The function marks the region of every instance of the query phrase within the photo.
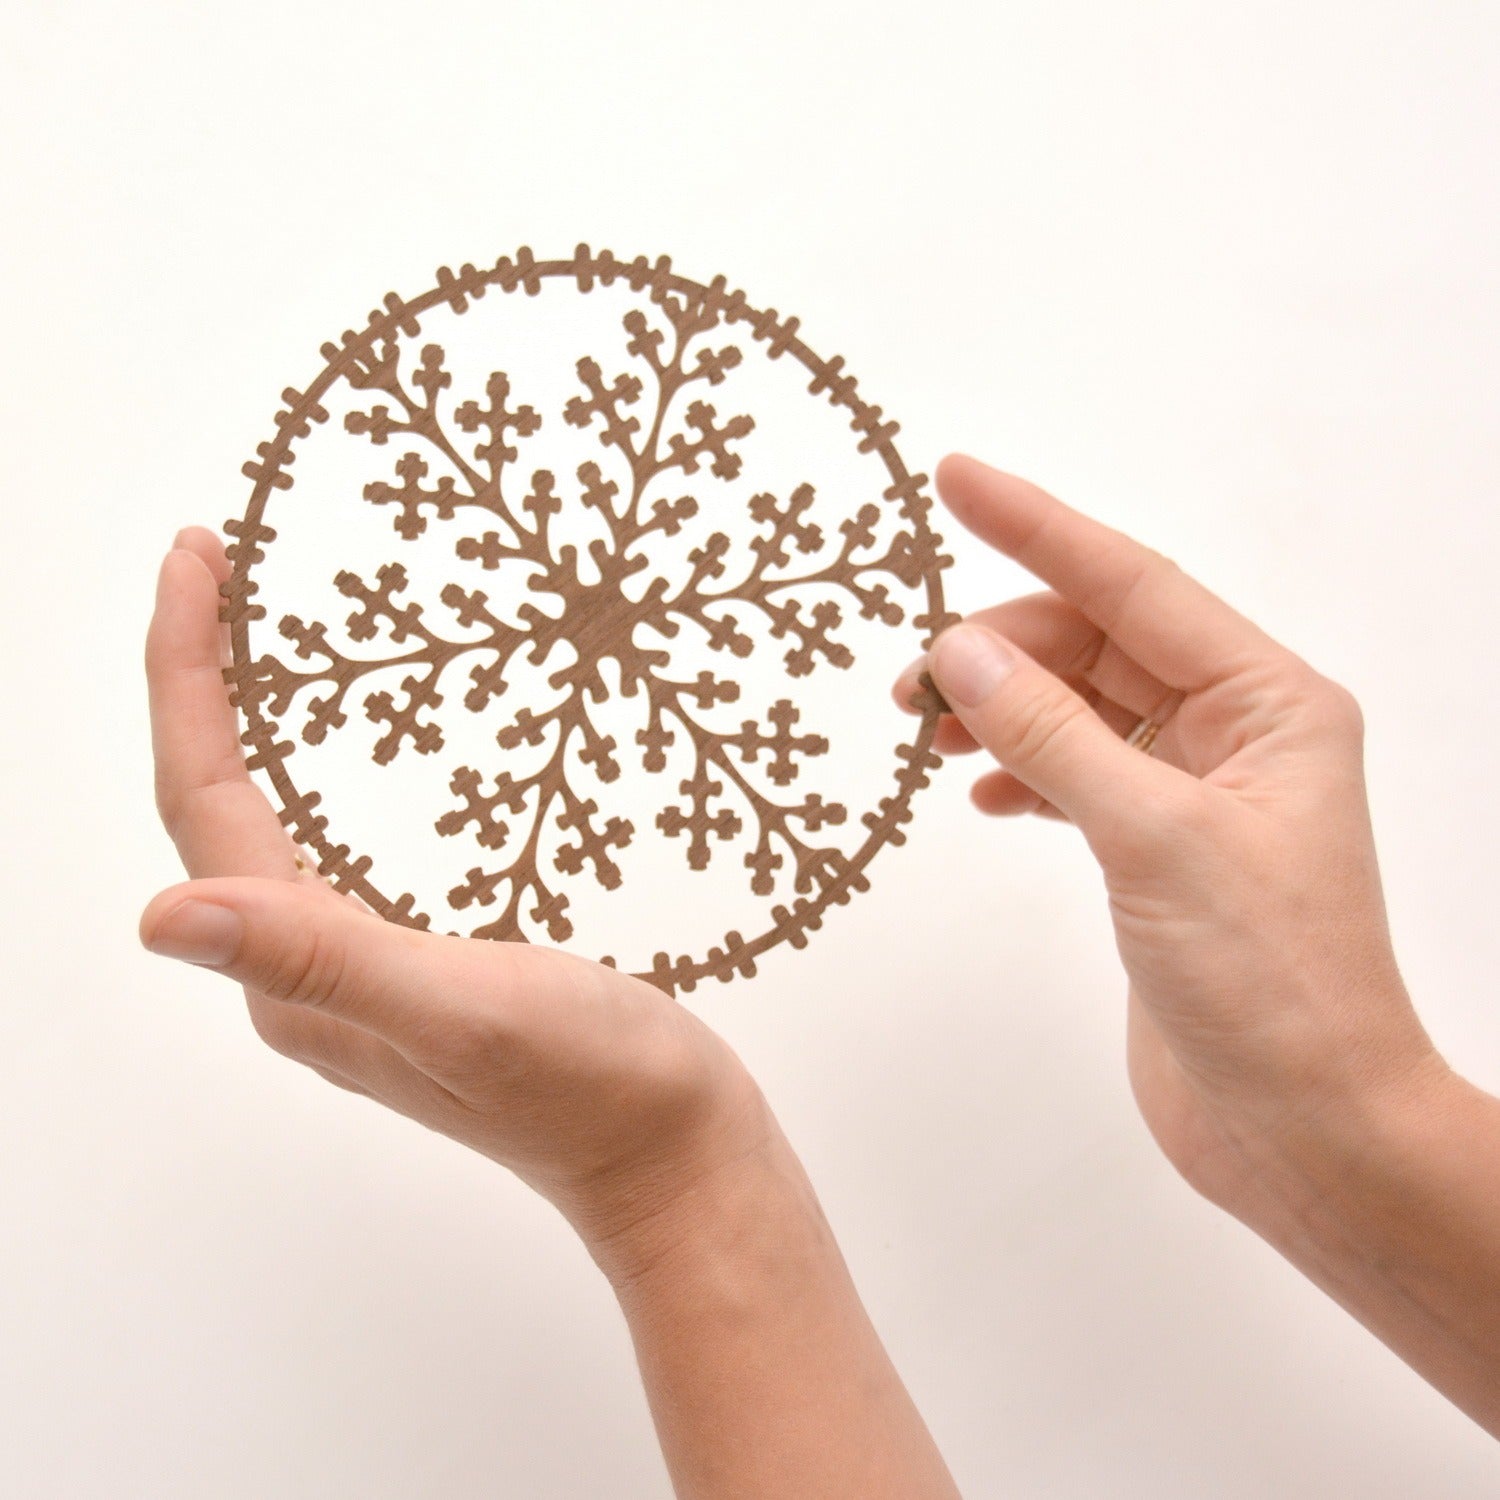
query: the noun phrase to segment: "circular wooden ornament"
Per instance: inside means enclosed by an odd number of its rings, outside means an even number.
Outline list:
[[[928,687],[909,742],[891,745],[892,784],[862,813],[793,784],[828,747],[801,685],[852,665],[846,626],[909,635],[897,668],[955,618],[943,608],[941,543],[930,527],[926,475],[908,471],[893,443],[898,426],[861,397],[841,358],[821,359],[798,337],[799,320],[754,308],[721,277],[702,285],[673,271],[669,258],[624,260],[581,244],[569,259],[537,261],[527,247],[485,269],[439,270],[434,288],[409,301],[389,294],[364,327],[322,347],[325,366],[304,391],[286,390],[270,436],[243,470],[254,486],[243,517],[226,522],[232,575],[222,589],[234,656],[224,675],[244,719],[248,765],[268,778],[291,836],[315,854],[320,873],[391,921],[429,929],[432,917],[376,876],[373,858],[336,839],[321,792],[303,781],[293,750],[349,731],[352,709],[375,727],[374,762],[444,754],[444,713],[493,715],[492,761],[448,766],[448,802],[431,810],[436,835],[471,841],[478,860],[446,897],[451,911],[470,913],[474,938],[569,940],[569,888],[622,886],[621,858],[644,831],[673,842],[692,871],[737,852],[760,926],[728,932],[696,957],[661,946],[639,976],[670,993],[755,972],[755,958],[781,941],[802,948],[829,908],[868,888],[867,865],[882,845],[902,843],[912,798],[940,762],[931,745],[942,702]],[[369,445],[369,480],[352,499],[391,519],[391,557],[368,576],[339,569],[332,582],[353,608],[341,628],[287,614],[278,624],[287,648],[253,654],[249,627],[267,614],[257,595],[298,449],[341,403],[346,441]],[[533,409],[504,349],[472,390],[456,379],[442,345],[423,339],[423,318],[464,313],[487,294],[532,297],[629,290],[618,347],[587,349],[573,367],[577,387],[558,409]],[[843,410],[856,452],[879,460],[869,493],[824,495],[808,482],[746,494],[742,468],[755,413],[716,409],[745,360],[792,361],[804,368],[806,398]],[[550,469],[524,469],[527,444],[548,424],[572,431],[585,457],[565,484]],[[440,549],[452,575],[439,591],[444,617],[407,597],[411,559]],[[649,825],[609,800],[624,763],[661,785]],[[733,719],[742,681],[774,671],[779,695],[758,717]],[[703,526],[729,495],[742,538],[713,529],[665,565],[669,541]],[[521,666],[545,672],[549,699],[513,704],[512,681]],[[610,699],[631,699],[636,716],[629,739],[594,722]],[[672,911],[641,890],[639,908],[668,928]],[[561,539],[570,518],[594,528],[588,543]]]

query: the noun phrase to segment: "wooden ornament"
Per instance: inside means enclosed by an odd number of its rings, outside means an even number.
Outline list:
[[[607,801],[626,755],[651,774],[691,746],[692,774],[663,785],[652,825],[698,871],[728,848],[740,854],[751,894],[766,898],[789,885],[761,931],[732,931],[700,957],[660,949],[641,976],[669,993],[755,972],[755,958],[780,941],[802,948],[829,908],[868,888],[867,864],[882,845],[902,843],[912,798],[940,761],[930,746],[942,704],[929,684],[911,742],[894,746],[894,787],[858,819],[864,837],[851,853],[818,837],[850,818],[844,804],[791,791],[806,762],[829,747],[792,691],[817,671],[839,671],[854,660],[840,633],[847,613],[913,634],[895,668],[955,619],[943,606],[940,543],[930,526],[926,475],[908,471],[893,444],[898,425],[861,397],[841,358],[821,359],[798,337],[799,320],[754,308],[720,276],[704,286],[677,274],[666,257],[625,262],[581,244],[571,258],[538,262],[526,247],[486,269],[439,270],[434,288],[410,301],[389,294],[364,327],[323,348],[325,367],[304,391],[286,390],[270,436],[243,470],[254,486],[244,516],[226,523],[233,574],[222,589],[234,656],[224,675],[244,719],[250,766],[268,777],[294,839],[316,853],[320,873],[391,921],[430,928],[414,897],[377,887],[370,858],[336,841],[319,792],[294,779],[284,718],[300,704],[300,741],[318,745],[360,710],[375,727],[374,761],[442,753],[447,712],[490,712],[517,661],[550,665],[554,702],[517,704],[496,735],[492,763],[451,767],[451,805],[433,810],[436,835],[472,841],[477,861],[446,899],[478,938],[568,940],[570,883],[622,884],[617,855],[638,836],[637,820]],[[266,514],[291,488],[296,445],[330,417],[325,402],[340,383],[362,394],[343,429],[372,448],[372,476],[361,499],[391,516],[394,556],[370,577],[338,570],[334,583],[352,607],[339,640],[326,623],[283,617],[284,653],[251,654],[250,623],[266,617],[255,572],[277,535]],[[806,368],[808,396],[844,410],[859,453],[879,456],[884,481],[855,505],[805,484],[747,499],[751,539],[738,549],[718,530],[688,553],[686,577],[653,576],[654,549],[716,501],[712,490],[739,475],[754,415],[719,411],[710,395],[746,357],[794,361]],[[549,280],[578,295],[623,282],[641,301],[624,314],[624,370],[591,349],[576,361],[577,389],[559,412],[537,412],[500,368],[478,390],[459,393],[441,345],[421,340],[422,318],[438,308],[460,314],[489,292],[537,297]],[[559,419],[595,449],[568,482],[520,467],[528,438]],[[447,627],[407,599],[409,549],[438,547],[453,557],[455,579],[440,591]],[[709,711],[738,699],[743,680],[742,673],[779,671],[786,690],[761,718],[712,728]],[[632,745],[598,730],[590,710],[614,693],[640,701]],[[576,506],[591,510],[599,532],[584,556],[556,536],[559,515]],[[721,664],[686,677],[672,663],[688,636]],[[506,765],[521,746],[541,756],[524,775]],[[642,921],[671,923],[641,892]]]

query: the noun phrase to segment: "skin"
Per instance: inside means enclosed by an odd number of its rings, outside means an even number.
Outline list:
[[[1101,867],[1128,986],[1128,1066],[1135,1097],[1153,1137],[1190,1186],[1252,1228],[1493,1434],[1500,1422],[1500,1103],[1457,1076],[1436,1052],[1412,1008],[1391,950],[1363,783],[1361,719],[1353,698],[1159,556],[1018,479],[956,454],[937,468],[937,490],[960,522],[1035,574],[1048,591],[996,606],[945,632],[894,688],[907,704],[925,667],[948,701],[937,747],[987,754],[973,801],[990,815],[1035,814],[1075,824]],[[394,928],[302,871],[274,812],[248,778],[219,670],[225,654],[215,591],[228,568],[216,537],[196,527],[181,534],[163,566],[147,650],[159,808],[192,880],[156,896],[141,919],[146,946],[240,981],[257,1031],[276,1050],[494,1158],[552,1201],[579,1233],[621,1301],[676,1494],[698,1500],[756,1496],[924,1500],[958,1492],[865,1313],[812,1188],[757,1086],[729,1047],[682,1006],[632,978],[544,947],[473,942]],[[1164,724],[1149,756],[1124,739],[1143,717]]]

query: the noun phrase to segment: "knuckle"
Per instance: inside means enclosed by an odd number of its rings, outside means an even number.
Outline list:
[[[346,944],[314,927],[307,936],[276,957],[264,986],[267,992],[289,1003],[315,1008],[328,1004],[343,992],[348,973],[348,954]]]
[[[1115,589],[1113,598],[1108,601],[1108,612],[1113,617],[1118,617],[1160,587],[1163,580],[1183,571],[1174,560],[1165,554],[1145,544],[1131,543],[1138,551],[1132,565]]]
[[[1304,664],[1299,670],[1295,684],[1296,698],[1309,719],[1316,727],[1355,741],[1362,740],[1364,732],[1364,716],[1356,697],[1347,687]]]
[[[407,1038],[415,1056],[420,1056],[423,1065],[461,1097],[478,1099],[498,1082],[508,1078],[513,1061],[507,1046],[508,1039],[502,1025],[486,1015],[446,1015],[441,1025],[417,1026]]]

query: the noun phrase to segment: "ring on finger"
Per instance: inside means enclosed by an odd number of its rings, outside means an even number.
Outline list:
[[[1150,755],[1161,731],[1184,700],[1184,693],[1177,692],[1172,694],[1147,715],[1143,716],[1125,737],[1125,743]]]

